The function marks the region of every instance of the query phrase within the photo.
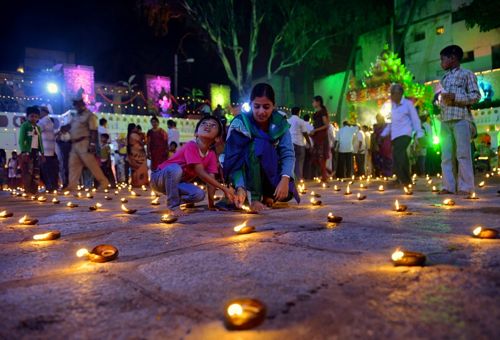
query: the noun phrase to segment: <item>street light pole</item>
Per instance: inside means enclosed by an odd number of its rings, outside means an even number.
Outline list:
[[[178,95],[178,66],[179,64],[177,52],[175,55],[174,53],[174,96],[177,97]],[[193,58],[189,58],[182,61],[180,62],[183,63],[194,63],[195,59]]]

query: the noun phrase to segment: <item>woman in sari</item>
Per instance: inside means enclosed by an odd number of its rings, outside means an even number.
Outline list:
[[[148,184],[148,176],[147,159],[145,150],[144,145],[144,140],[138,132],[137,133],[136,125],[132,123],[128,124],[127,145],[127,156],[130,167],[132,172],[131,177],[131,185],[134,187],[140,187]]]
[[[152,117],[150,121],[153,129],[148,130],[147,135],[147,147],[148,157],[151,161],[151,171],[156,170],[157,166],[167,160],[168,156],[168,136],[167,132],[163,129],[159,127],[159,121],[157,117]]]
[[[251,209],[257,211],[261,210],[277,201],[288,201],[294,196],[298,203],[300,200],[296,191],[293,179],[295,156],[287,119],[275,110],[275,97],[273,88],[269,84],[261,83],[254,86],[251,93],[251,105],[252,111],[248,113],[243,113],[234,118],[229,127],[225,151],[223,167],[225,177],[236,189],[235,206],[240,209],[247,200]]]
[[[326,163],[329,157],[330,150],[328,136],[328,131],[330,124],[327,110],[323,103],[323,98],[320,96],[315,96],[313,100],[313,106],[316,111],[312,117],[314,129],[309,133],[313,141],[313,148],[312,153],[313,159],[313,163],[319,166],[321,173],[321,179],[323,182],[327,182],[328,178]]]

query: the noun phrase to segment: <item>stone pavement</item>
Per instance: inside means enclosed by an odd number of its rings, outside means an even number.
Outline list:
[[[158,223],[163,206],[151,206],[148,192],[137,198],[122,193],[105,202],[99,192],[93,200],[70,198],[60,195],[60,204],[42,203],[0,193],[0,210],[14,211],[14,217],[0,220],[0,337],[7,339],[111,338],[194,339],[334,339],[369,338],[500,339],[500,240],[481,240],[470,237],[474,225],[500,228],[500,177],[486,179],[486,186],[476,191],[480,199],[476,201],[455,197],[456,205],[452,207],[434,206],[446,198],[432,193],[425,179],[418,179],[413,196],[402,195],[401,189],[376,190],[381,181],[371,183],[363,193],[369,197],[363,201],[356,200],[360,182],[352,184],[353,196],[342,195],[347,183],[331,182],[344,188],[341,192],[321,188],[317,183],[307,183],[307,188],[321,194],[322,206],[311,206],[307,196],[300,205],[294,204],[254,215],[231,212],[209,212],[204,205],[191,210],[189,215],[170,225]],[[260,327],[248,331],[227,331],[222,323],[225,302],[236,297],[260,298],[268,307],[268,317]],[[108,263],[91,263],[74,255],[80,247],[90,248],[103,243],[114,244],[120,251],[118,259]],[[394,267],[390,260],[391,253],[398,247],[426,253],[428,267]],[[61,231],[63,237],[54,241],[32,241],[33,234],[55,229]],[[236,235],[231,228],[245,221],[257,228],[256,234]],[[128,207],[138,209],[137,214],[129,215],[120,212],[119,196],[129,198]],[[16,221],[25,213],[40,220],[37,226],[21,226]],[[325,220],[329,211],[344,217],[344,222],[330,228]],[[395,198],[409,207],[409,214],[391,211]],[[99,211],[90,212],[87,207],[98,201],[104,205]],[[64,205],[68,200],[78,201],[79,207],[71,210]]]

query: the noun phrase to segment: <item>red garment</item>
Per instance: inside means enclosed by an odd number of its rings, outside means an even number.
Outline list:
[[[160,128],[155,131],[151,129],[147,132],[148,150],[151,157],[151,169],[154,170],[163,162],[168,159],[168,135],[166,131]]]
[[[171,164],[179,164],[183,170],[182,181],[187,182],[191,181],[197,177],[194,168],[194,164],[202,164],[207,173],[216,174],[218,173],[218,166],[216,154],[213,150],[209,150],[205,156],[200,155],[202,154],[197,144],[194,140],[189,142],[188,142],[183,146],[169,159],[165,161],[158,166],[158,169],[163,169]]]

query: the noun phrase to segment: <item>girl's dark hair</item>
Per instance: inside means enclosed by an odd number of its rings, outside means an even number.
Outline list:
[[[153,116],[150,120],[151,124],[154,120],[155,121],[159,123],[159,119],[155,116]]]
[[[195,128],[195,134],[198,130],[198,129],[202,122],[209,120],[212,120],[216,122],[218,127],[218,131],[217,136],[218,137],[222,136],[223,130],[223,126],[221,122],[217,117],[213,116],[204,116],[204,117],[200,119]]]
[[[136,124],[132,123],[129,123],[127,129],[127,154],[130,154],[130,150],[129,139],[130,135],[136,127]]]
[[[318,96],[314,96],[313,100],[317,102],[319,102],[320,105],[322,109],[326,111],[326,107],[324,106],[324,102],[322,96],[316,95]]]
[[[257,97],[265,97],[269,99],[273,104],[274,106],[275,102],[275,93],[271,85],[270,85],[266,83],[258,83],[253,87],[251,92],[250,99],[252,101]]]
[[[40,111],[38,107],[36,106],[29,106],[31,107],[27,107],[26,112],[26,116],[29,116],[31,114],[35,114],[40,115]]]

